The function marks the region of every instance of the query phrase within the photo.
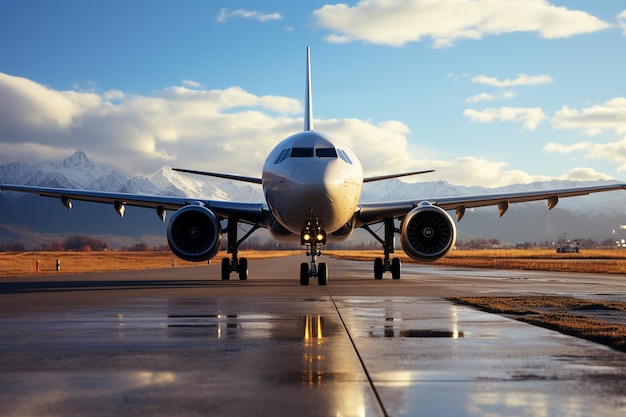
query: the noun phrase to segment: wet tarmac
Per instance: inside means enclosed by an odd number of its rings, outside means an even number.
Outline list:
[[[11,279],[0,280],[0,416],[99,416],[122,415],[145,416],[280,416],[617,416],[626,414],[626,355],[603,346],[449,302],[443,297],[495,294],[545,293],[622,300],[626,297],[626,281],[623,277],[501,271],[486,271],[406,266],[402,280],[373,281],[369,263],[327,259],[332,276],[327,287],[301,287],[296,276],[301,257],[250,262],[251,276],[247,282],[219,280],[219,266],[145,271]]]

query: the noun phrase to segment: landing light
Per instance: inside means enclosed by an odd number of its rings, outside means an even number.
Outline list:
[[[326,245],[326,233],[320,225],[316,217],[315,219],[307,221],[301,233],[301,244],[304,245],[312,244],[317,245]]]

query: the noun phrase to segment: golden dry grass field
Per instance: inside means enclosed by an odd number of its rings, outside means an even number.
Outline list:
[[[456,250],[435,263],[439,265],[465,267],[505,269],[539,270],[568,272],[626,274],[626,250],[617,249],[582,249],[580,253],[558,254],[553,250],[545,249],[518,249]],[[66,273],[101,272],[105,271],[166,268],[171,267],[173,261],[175,267],[190,267],[206,264],[187,262],[177,258],[170,251],[154,252],[133,252],[109,251],[107,252],[8,252],[0,253],[0,278],[7,277],[50,274],[56,272],[56,259],[60,260],[60,271]],[[375,250],[335,250],[322,252],[327,256],[359,260],[372,260],[382,256],[382,252]],[[287,256],[304,253],[301,251],[262,251],[252,250],[240,252],[240,257],[245,257],[251,260],[270,257]],[[403,262],[415,262],[401,250],[392,255],[401,258]],[[214,258],[213,263],[218,265],[220,259],[228,254],[222,252]],[[35,269],[38,260],[40,272]]]
[[[138,252],[103,251],[99,252],[8,252],[0,253],[0,278],[9,277],[58,274],[131,270],[154,269],[177,267],[189,267],[206,266],[205,262],[197,263],[184,261],[176,257],[170,251],[152,252]],[[289,251],[240,251],[239,256],[251,260],[268,257],[288,256],[297,252]],[[227,253],[221,252],[213,259],[212,264],[219,265],[219,260]],[[56,260],[60,260],[60,273],[56,269]],[[35,268],[38,261],[40,272]]]
[[[620,351],[626,352],[626,325],[618,323],[609,322],[584,314],[590,312],[597,311],[621,313],[626,312],[626,303],[594,300],[585,300],[577,298],[556,296],[524,296],[520,297],[471,297],[451,298],[455,302],[472,306],[484,311],[512,316],[515,319],[570,335],[589,340],[609,346]]]
[[[557,253],[552,249],[490,249],[468,250],[453,250],[444,258],[436,262],[437,265],[480,268],[553,271],[562,272],[626,274],[626,249],[612,248],[609,249],[581,249],[580,253]],[[372,260],[382,256],[382,251],[367,250],[365,251],[327,251],[323,254],[358,260]],[[400,249],[393,256],[400,258],[404,262],[415,262]]]

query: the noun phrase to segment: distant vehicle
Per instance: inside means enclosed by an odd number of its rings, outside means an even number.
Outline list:
[[[569,241],[564,245],[556,248],[556,252],[559,253],[579,253],[579,248],[578,243],[577,241],[571,242]]]

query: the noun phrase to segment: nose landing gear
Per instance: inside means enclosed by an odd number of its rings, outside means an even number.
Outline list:
[[[310,268],[308,263],[302,263],[300,267],[300,284],[304,286],[308,285],[311,277],[317,278],[319,285],[326,285],[328,280],[328,268],[325,262],[317,265],[317,256],[321,256],[320,248],[326,244],[326,233],[321,226],[316,218],[307,221],[301,233],[301,244],[306,245],[307,249],[306,255],[311,257]]]

